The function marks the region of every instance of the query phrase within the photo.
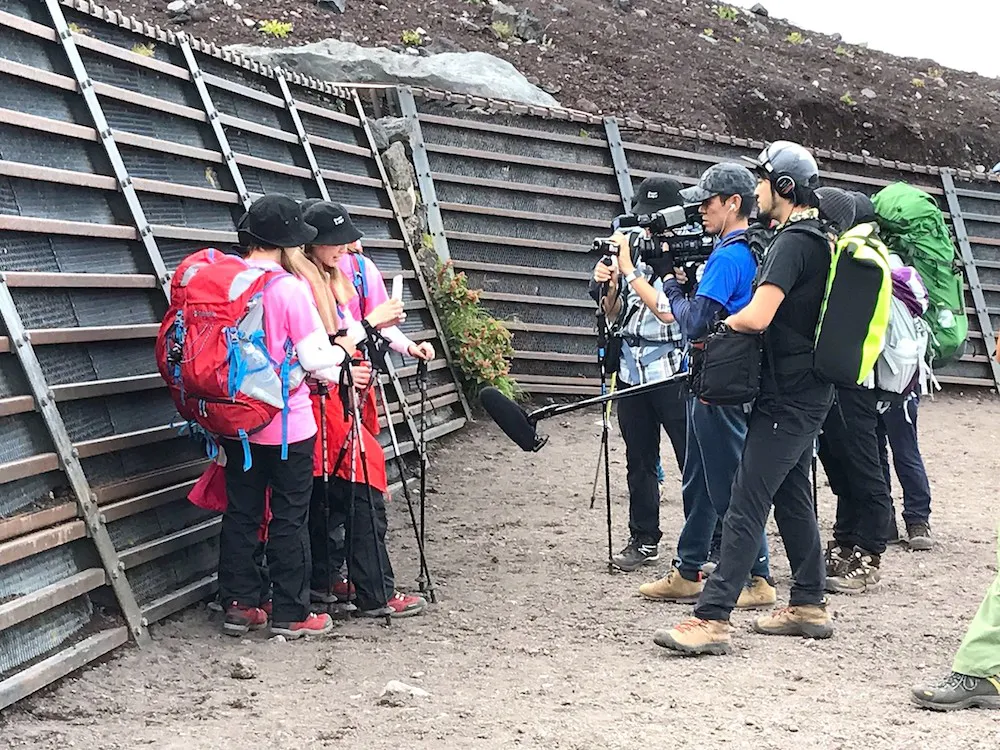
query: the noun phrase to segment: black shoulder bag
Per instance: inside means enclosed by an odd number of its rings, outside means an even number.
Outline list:
[[[693,394],[702,402],[711,405],[742,405],[753,401],[759,395],[763,353],[763,335],[758,333],[750,334],[738,332],[720,322],[706,338],[690,343],[690,386]]]

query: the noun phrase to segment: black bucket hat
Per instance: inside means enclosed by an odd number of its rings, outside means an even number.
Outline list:
[[[325,201],[321,201],[310,206],[305,213],[305,220],[319,231],[310,244],[317,245],[349,245],[362,238],[363,234],[354,225],[348,212],[341,204]]]
[[[638,215],[651,214],[666,208],[683,205],[685,201],[681,195],[681,186],[679,182],[667,176],[653,176],[642,181],[635,193],[632,206],[632,213]]]
[[[263,196],[253,203],[237,224],[240,245],[247,247],[256,246],[264,248],[289,248],[302,246],[313,241],[318,231],[304,220],[302,210],[298,202],[287,196],[280,194],[271,194]]]

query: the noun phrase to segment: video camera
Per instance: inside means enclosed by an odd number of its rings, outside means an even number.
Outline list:
[[[612,223],[613,231],[648,229],[650,236],[642,235],[632,239],[632,246],[638,250],[640,258],[646,262],[659,260],[666,255],[670,256],[672,268],[706,262],[713,248],[712,238],[705,234],[697,205],[670,207],[651,214],[617,216]],[[592,251],[608,256],[617,255],[617,247],[606,238],[596,238],[592,245]]]

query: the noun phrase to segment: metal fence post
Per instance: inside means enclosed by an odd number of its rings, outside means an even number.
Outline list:
[[[370,128],[369,121],[356,90],[353,94],[354,104],[391,207],[403,242],[414,268],[416,280],[427,303],[427,308],[434,326],[441,336],[440,343],[447,362],[458,387],[458,394],[463,411],[467,419],[472,419],[471,411],[454,366],[454,361],[445,337],[444,330],[434,305],[431,291],[422,272],[419,258],[400,214],[396,200],[383,163]],[[417,166],[418,183],[424,203],[428,206],[428,220],[430,224],[432,212],[437,214],[437,221],[440,228],[440,239],[444,247],[445,257],[437,256],[444,262],[448,259],[447,247],[430,173],[429,164],[424,151],[423,159],[430,195],[424,192],[425,186],[420,177],[421,167]],[[422,140],[419,136],[419,125],[416,115],[415,102],[409,89],[405,89],[406,95],[409,100],[411,121],[422,147]],[[398,393],[401,403],[405,406],[405,394]],[[403,90],[400,88],[400,101],[404,102]],[[413,147],[414,162],[416,162],[416,146]]]
[[[124,567],[108,533],[102,514],[80,463],[78,453],[71,440],[56,404],[54,394],[49,388],[30,340],[30,335],[24,326],[4,274],[0,274],[0,316],[6,328],[7,334],[28,381],[37,409],[41,414],[63,469],[67,476],[74,494],[79,512],[86,526],[88,536],[92,539],[131,634],[138,644],[144,645],[149,642],[147,625],[124,571]]]
[[[450,254],[431,169],[419,121],[415,100],[410,87],[396,87],[402,116],[409,121],[411,151],[421,198],[427,209],[428,229],[434,250],[439,260],[443,263],[450,261]]]
[[[326,201],[331,200],[320,169],[292,95],[289,87],[282,71],[278,70],[276,76],[287,110],[291,118],[296,134],[303,149],[310,169],[314,177],[322,199]]]
[[[252,202],[248,191],[220,120],[218,111],[215,107],[199,66],[186,35],[182,32],[177,35],[178,43],[186,62],[211,128],[219,145],[223,160],[229,172],[244,210],[248,210]]]
[[[605,117],[604,121],[606,136],[625,213],[630,213],[634,192],[626,154],[623,144],[618,123],[615,117]]]
[[[46,6],[52,19],[54,27],[71,68],[81,94],[85,102],[109,161],[138,233],[139,239],[145,250],[163,294],[169,299],[170,276],[157,245],[113,135],[73,37],[73,33],[57,0],[45,0]]]
[[[941,177],[945,195],[959,247],[975,310],[983,337],[996,389],[1000,392],[1000,365],[990,353],[990,348],[996,340],[996,333],[993,329],[970,242],[952,172],[948,169],[941,169]]]

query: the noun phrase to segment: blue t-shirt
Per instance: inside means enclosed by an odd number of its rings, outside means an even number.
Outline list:
[[[742,230],[738,230],[723,237],[706,263],[696,295],[709,298],[721,304],[729,315],[735,314],[750,302],[753,292],[753,284],[757,271],[757,264],[746,242],[742,236]]]

